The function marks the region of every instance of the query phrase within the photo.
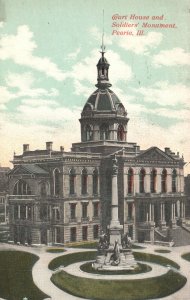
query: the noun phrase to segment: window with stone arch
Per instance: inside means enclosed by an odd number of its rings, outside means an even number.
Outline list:
[[[88,123],[86,126],[85,134],[86,132],[86,141],[88,141],[92,140],[93,134],[93,132],[91,127]]]
[[[25,181],[21,179],[22,180],[17,181],[17,182],[14,187],[13,194],[16,195],[31,195],[31,190],[29,184]]]
[[[157,174],[157,170],[156,169],[152,169],[150,175],[150,192],[152,193],[156,193],[156,184]]]
[[[76,173],[74,168],[72,168],[69,173],[69,191],[71,195],[74,194],[75,194],[75,187]]]
[[[146,174],[145,169],[141,169],[140,171],[139,178],[139,189],[140,193],[144,193],[145,191],[145,178]]]
[[[177,171],[174,169],[172,172],[172,192],[175,193],[176,193],[177,189]]]
[[[134,172],[132,168],[130,168],[128,172],[128,194],[132,194],[133,193],[134,179]]]
[[[118,141],[124,141],[125,139],[125,135],[124,126],[120,124],[118,127],[117,133],[117,137]]]
[[[88,175],[87,170],[85,167],[82,171],[81,176],[81,194],[83,195],[87,194],[87,187]]]
[[[55,168],[53,172],[54,188],[54,195],[59,195],[60,193],[61,186],[60,183],[60,170],[56,168],[56,170]]]
[[[93,171],[93,195],[99,194],[98,193],[98,171],[99,170],[95,169]]]
[[[100,140],[105,140],[109,139],[109,126],[106,124],[102,124],[100,127]]]
[[[167,191],[167,170],[165,169],[163,169],[161,176],[161,189],[162,193],[166,193]]]

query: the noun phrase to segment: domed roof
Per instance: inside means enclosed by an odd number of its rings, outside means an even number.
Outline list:
[[[108,89],[97,89],[88,99],[84,107],[83,112],[91,110],[102,111],[109,111],[118,110],[118,108],[119,106],[124,108],[121,102],[117,96],[112,90]]]
[[[103,55],[99,60],[97,66],[104,64],[110,65],[109,64],[109,63],[105,57]]]

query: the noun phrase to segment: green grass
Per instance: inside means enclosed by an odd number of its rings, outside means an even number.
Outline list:
[[[152,270],[153,269],[149,266],[145,264],[138,263],[137,267],[133,270],[116,270],[118,271],[110,270],[100,270],[100,271],[93,269],[91,261],[80,266],[80,269],[85,272],[90,273],[96,274],[109,275],[125,275],[138,274],[148,272]]]
[[[165,249],[155,249],[154,251],[158,253],[170,253],[172,251]]]
[[[78,242],[66,244],[67,247],[76,248],[92,249],[97,249],[98,243],[97,241],[90,242],[86,241],[88,242]]]
[[[98,243],[97,241],[90,242],[86,241],[88,242],[82,242],[72,243],[66,244],[67,247],[76,248],[92,249],[97,249]],[[138,245],[134,244],[133,246],[132,244],[132,249],[145,249],[145,247]]]
[[[98,280],[77,277],[69,274],[63,271],[52,276],[51,279],[54,284],[61,289],[73,295],[89,299],[104,300],[144,300],[157,298],[166,296],[171,294],[183,287],[186,282],[186,278],[179,274],[170,270],[165,274],[161,276],[153,278],[137,280],[104,280],[96,279]]]
[[[157,255],[146,253],[137,252],[133,252],[134,256],[136,260],[144,261],[159,264],[164,266],[168,266],[169,265],[177,269],[181,268],[180,267],[178,264],[171,260],[165,257]]]
[[[60,266],[61,265],[66,266],[71,264],[74,263],[82,261],[95,260],[97,253],[97,251],[83,251],[85,252],[80,252],[76,253],[68,254],[61,256],[58,257],[52,260],[49,265],[49,269],[54,270]]]
[[[61,248],[50,248],[46,249],[46,252],[51,253],[60,253],[65,251],[65,249]]]
[[[47,298],[48,296],[39,290],[35,285],[32,278],[32,273],[31,271],[33,266],[38,259],[37,256],[26,252],[16,251],[0,251],[0,297],[10,300],[22,300],[25,296],[30,300],[41,300]]]
[[[190,261],[190,252],[188,253],[186,253],[182,255],[182,258],[188,261]]]

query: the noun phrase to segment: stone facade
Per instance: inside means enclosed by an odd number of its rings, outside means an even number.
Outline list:
[[[167,147],[164,152],[156,147],[152,147],[144,151],[135,143],[127,142],[127,126],[128,122],[127,111],[114,92],[110,89],[111,85],[108,78],[109,65],[102,50],[100,59],[97,65],[98,76],[97,89],[88,99],[81,114],[81,142],[73,144],[71,152],[66,152],[62,146],[58,152],[54,150],[51,142],[46,142],[46,150],[29,151],[29,145],[23,145],[23,155],[15,155],[13,159],[14,168],[9,174],[9,193],[11,240],[17,243],[39,244],[64,243],[77,241],[98,239],[100,229],[105,231],[111,219],[112,177],[111,169],[113,157],[117,157],[118,167],[117,183],[118,187],[119,220],[123,227],[124,233],[128,232],[134,240],[143,241],[147,240],[153,242],[157,239],[167,239],[165,232],[168,227],[173,229],[184,223],[185,213],[184,178],[183,171],[184,161],[179,155],[174,153]]]

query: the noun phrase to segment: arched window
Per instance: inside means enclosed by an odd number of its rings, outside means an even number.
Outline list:
[[[105,140],[109,139],[109,128],[107,124],[102,124],[100,127],[100,140]]]
[[[132,194],[133,192],[134,177],[134,173],[132,168],[130,168],[128,172],[128,194]]]
[[[151,193],[156,193],[156,181],[157,173],[156,169],[154,169],[151,171],[150,178],[150,189]]]
[[[93,194],[95,194],[93,195],[98,194],[98,171],[96,168],[93,172]]]
[[[118,141],[124,141],[125,139],[125,134],[123,125],[119,125],[118,128],[117,133],[117,137]]]
[[[31,190],[29,185],[23,180],[19,180],[15,185],[14,187],[13,194],[16,195],[31,195]]]
[[[59,195],[60,193],[60,171],[57,169],[55,169],[54,172],[54,193],[55,195]]]
[[[49,183],[47,182],[41,182],[40,185],[40,193],[43,198],[44,195],[44,197],[48,195],[49,195]]]
[[[92,130],[90,125],[86,125],[86,141],[88,141],[92,140],[92,133],[93,135]]]
[[[161,179],[161,187],[162,193],[166,193],[167,191],[167,172],[165,168],[162,172]]]
[[[85,168],[82,170],[81,179],[81,191],[82,195],[87,194],[87,182],[88,176],[87,171]]]
[[[145,191],[145,177],[146,173],[144,169],[141,169],[139,177],[139,187],[140,193],[144,193]]]
[[[175,169],[174,169],[172,173],[172,191],[174,194],[177,190],[176,186],[177,184],[176,185],[177,181],[176,183],[177,179],[177,173]]]
[[[69,178],[69,184],[70,194],[75,194],[75,182],[76,174],[74,169],[73,167],[70,171]]]

